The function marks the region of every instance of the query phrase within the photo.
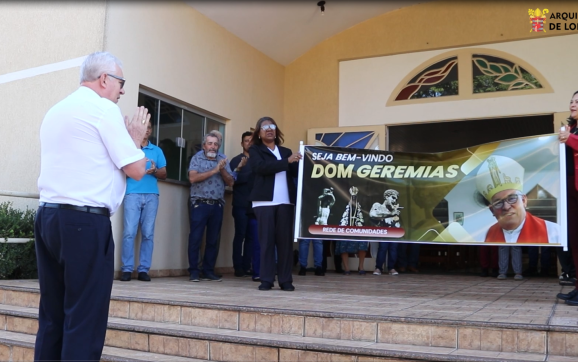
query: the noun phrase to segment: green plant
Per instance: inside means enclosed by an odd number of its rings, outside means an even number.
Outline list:
[[[13,208],[12,202],[2,202],[0,205],[0,279],[24,279],[37,278],[37,267],[34,238],[34,227],[35,211],[28,209],[24,211]],[[30,238],[31,240],[25,243],[8,243],[8,238]]]
[[[0,238],[4,239],[11,238],[34,238],[34,225],[35,211],[28,209],[28,208],[24,211],[12,207],[12,202],[2,202],[0,205]]]
[[[0,242],[0,279],[37,279],[37,265],[34,239],[26,243],[14,243]]]

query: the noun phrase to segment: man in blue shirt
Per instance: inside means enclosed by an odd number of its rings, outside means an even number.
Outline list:
[[[138,280],[145,281],[150,281],[149,271],[152,259],[155,222],[158,206],[159,191],[157,183],[158,179],[164,180],[167,176],[166,167],[166,159],[161,149],[148,141],[152,131],[152,125],[149,120],[146,133],[141,145],[142,150],[147,158],[147,170],[145,175],[139,182],[127,176],[126,194],[124,200],[124,226],[122,246],[122,272],[121,281],[130,281],[134,265],[134,240],[140,223],[142,237],[139,257]]]

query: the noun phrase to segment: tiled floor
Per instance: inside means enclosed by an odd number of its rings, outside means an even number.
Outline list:
[[[504,281],[474,276],[407,274],[396,276],[351,275],[345,276],[329,272],[324,278],[312,275],[302,276],[294,275],[295,292],[286,292],[276,289],[269,291],[257,291],[258,283],[252,282],[250,278],[238,278],[226,274],[222,282],[208,282],[190,283],[186,277],[166,278],[156,278],[150,283],[136,281],[124,282],[114,281],[113,296],[135,297],[160,301],[177,301],[263,308],[286,309],[297,311],[341,313],[381,317],[398,317],[515,324],[555,325],[578,328],[578,307],[570,307],[556,300],[555,295],[559,292],[569,292],[573,287],[559,287],[556,278],[528,278],[523,281],[515,281],[511,278]],[[5,285],[38,288],[37,280],[14,280],[10,281],[0,281],[0,285]]]

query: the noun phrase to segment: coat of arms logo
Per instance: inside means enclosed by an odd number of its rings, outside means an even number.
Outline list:
[[[546,15],[544,15],[550,11],[548,9],[544,9],[541,11],[538,7],[536,10],[530,9],[528,10],[528,14],[529,14],[532,26],[530,32],[534,31],[535,32],[547,32],[544,28],[544,24],[546,20]]]

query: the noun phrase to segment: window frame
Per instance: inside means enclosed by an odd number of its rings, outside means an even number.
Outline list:
[[[186,139],[183,134],[184,126],[184,111],[187,111],[203,118],[201,139],[207,132],[207,124],[209,120],[214,121],[223,125],[225,129],[221,146],[218,152],[225,154],[225,143],[227,124],[228,119],[226,118],[187,103],[178,99],[153,90],[147,87],[140,85],[139,88],[139,95],[142,94],[154,99],[157,103],[157,107],[156,124],[152,125],[155,127],[155,131],[154,135],[158,144],[160,137],[160,122],[161,110],[160,103],[161,101],[180,109],[181,118],[180,121],[180,138]],[[167,177],[166,182],[190,185],[188,179],[181,180],[182,170],[181,170],[183,159],[183,147],[178,146],[180,150],[179,157],[179,169],[178,171],[179,179],[171,179]]]

